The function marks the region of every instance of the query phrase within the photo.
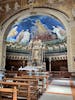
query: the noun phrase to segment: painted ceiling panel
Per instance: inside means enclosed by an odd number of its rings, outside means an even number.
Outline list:
[[[56,40],[57,41],[62,41],[66,39],[66,31],[62,23],[57,19],[51,16],[43,15],[37,15],[33,16],[30,16],[26,18],[16,21],[15,24],[12,25],[6,40],[8,42],[15,42],[23,45],[27,45],[31,40],[36,38],[36,35],[38,39],[40,39],[45,42],[48,41],[50,42],[51,40],[52,42]]]

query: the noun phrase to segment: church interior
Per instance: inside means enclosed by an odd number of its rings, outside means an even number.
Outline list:
[[[0,100],[61,100],[75,100],[75,0],[0,0]]]

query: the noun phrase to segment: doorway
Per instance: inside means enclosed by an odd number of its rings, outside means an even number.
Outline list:
[[[46,67],[46,71],[49,71],[49,58],[45,58]]]

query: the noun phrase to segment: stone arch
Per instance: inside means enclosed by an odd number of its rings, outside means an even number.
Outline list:
[[[66,30],[67,36],[68,37],[67,40],[67,44],[71,43],[69,42],[70,38],[70,32],[69,21],[69,17],[65,14],[62,12],[58,10],[54,9],[50,8],[52,9],[45,7],[47,8],[44,8],[40,7],[42,8],[37,7],[39,8],[34,8],[34,9],[33,13],[29,13],[31,12],[27,9],[28,10],[24,10],[24,9],[20,12],[19,12],[12,16],[3,23],[2,26],[3,28],[0,33],[1,33],[1,41],[0,39],[1,43],[1,45],[0,52],[1,50],[0,57],[1,55],[0,62],[1,69],[5,68],[5,64],[6,54],[6,46],[5,41],[4,41],[7,36],[8,32],[8,30],[10,26],[12,23],[13,22],[18,18],[24,18],[32,15],[36,15],[40,14],[45,15],[50,15],[55,17],[59,19],[57,20],[60,20],[64,26]],[[68,45],[67,49],[68,47],[68,51],[67,54],[68,52],[67,57],[69,53],[70,55],[69,47]],[[70,66],[70,64],[68,61],[68,66]],[[69,67],[68,68],[69,70]]]

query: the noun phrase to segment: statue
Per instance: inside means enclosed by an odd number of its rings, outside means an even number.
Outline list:
[[[42,43],[40,39],[39,40],[37,39],[33,41],[33,49],[38,49],[42,47]]]
[[[41,63],[42,59],[42,41],[38,39],[37,40],[37,35],[36,38],[36,39],[31,41],[29,45],[29,49],[31,46],[32,54],[32,62],[36,61],[37,64]]]
[[[21,7],[20,6],[17,1],[16,3],[15,1],[14,10],[19,10],[17,9]]]
[[[33,43],[33,55],[34,59],[39,59],[39,52],[42,46],[41,40],[34,40]]]
[[[6,12],[8,12],[12,9],[9,7],[9,4],[6,4],[5,9],[6,7]]]

